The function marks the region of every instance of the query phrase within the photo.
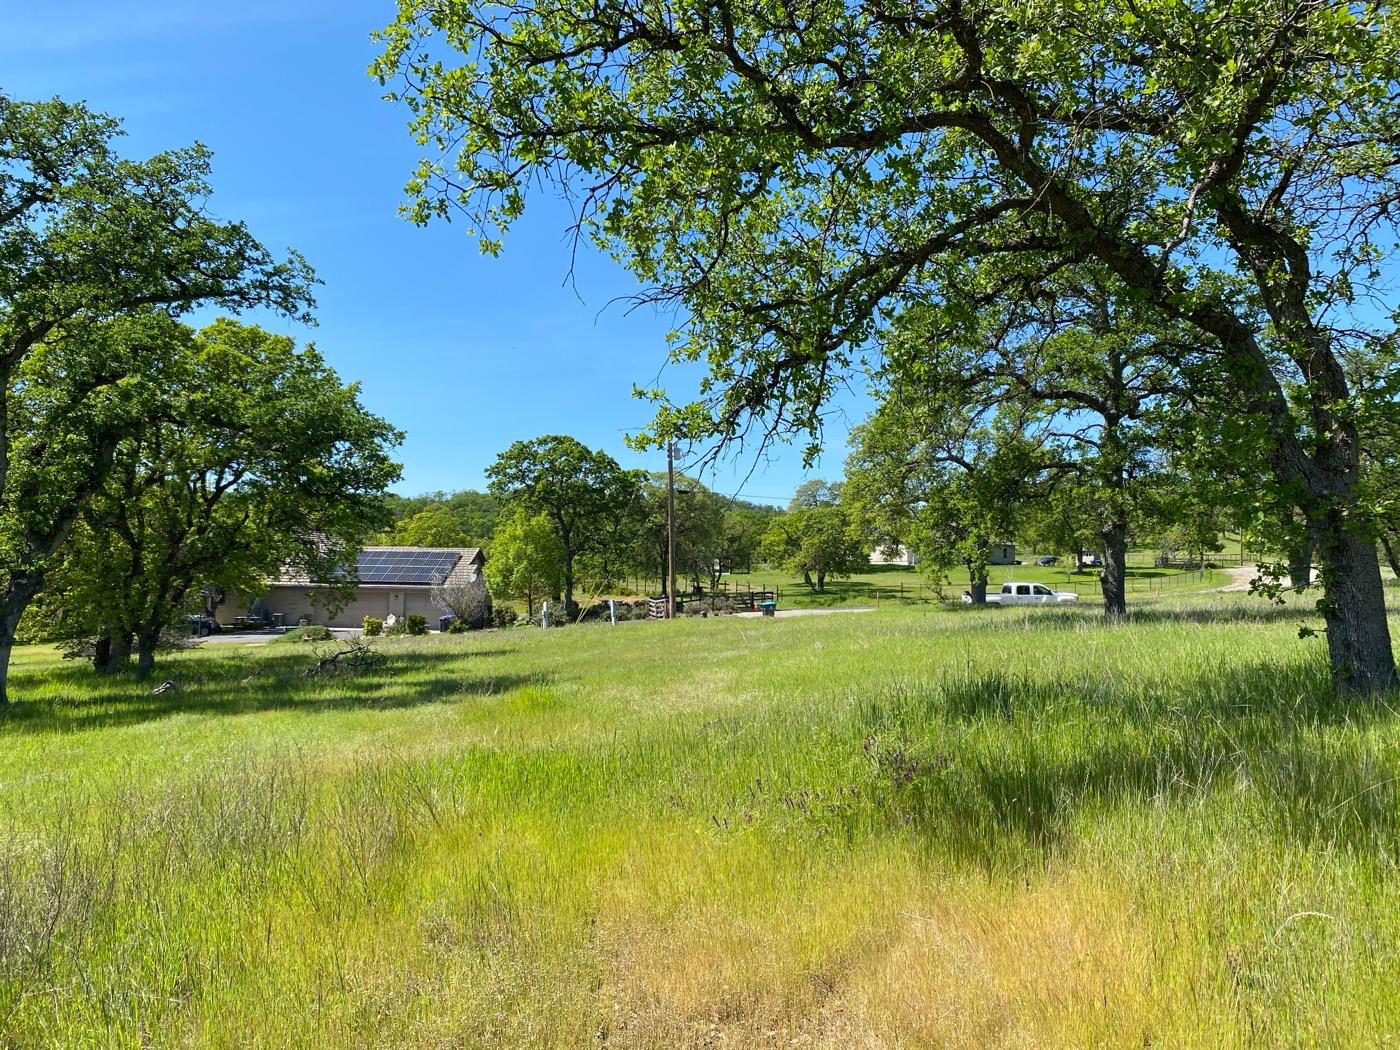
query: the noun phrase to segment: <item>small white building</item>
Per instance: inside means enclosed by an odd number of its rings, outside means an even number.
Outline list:
[[[1010,565],[1017,564],[1016,557],[1016,548],[1014,543],[998,543],[992,545],[989,558],[989,564],[996,565]]]
[[[878,548],[871,552],[868,562],[873,565],[895,565],[911,567],[919,564],[920,557],[903,544],[895,548]]]

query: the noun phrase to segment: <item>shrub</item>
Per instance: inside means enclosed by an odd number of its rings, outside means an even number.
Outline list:
[[[490,625],[492,602],[484,580],[475,578],[466,581],[452,580],[436,587],[432,594],[433,605],[445,612],[451,614],[463,629],[476,629]]]
[[[426,619],[424,614],[412,613],[396,620],[394,624],[384,630],[385,635],[425,635],[427,631]]]
[[[491,608],[491,627],[509,627],[519,619],[521,615],[508,605],[498,605]]]
[[[373,637],[378,636],[382,633],[384,625],[382,618],[365,615],[362,622],[364,635],[368,637]]]

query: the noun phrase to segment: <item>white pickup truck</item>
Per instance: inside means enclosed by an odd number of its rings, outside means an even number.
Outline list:
[[[987,603],[1006,606],[1013,605],[1040,605],[1078,602],[1078,595],[1074,592],[1058,592],[1043,584],[1013,581],[1002,584],[1000,593],[987,593]],[[971,603],[972,599],[970,593],[964,592],[962,599],[963,603]]]

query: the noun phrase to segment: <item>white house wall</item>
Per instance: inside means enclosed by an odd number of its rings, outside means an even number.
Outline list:
[[[285,626],[296,626],[303,617],[311,623],[335,627],[360,627],[366,615],[384,619],[392,610],[401,615],[417,613],[424,616],[430,628],[435,628],[437,618],[442,613],[432,604],[430,587],[386,586],[382,587],[363,585],[357,588],[353,600],[331,616],[323,605],[313,605],[310,592],[304,587],[275,586],[261,599],[246,598],[225,602],[218,610],[217,619],[224,624],[229,624],[234,616],[247,613],[255,604],[258,609],[266,608],[269,614],[281,614]]]

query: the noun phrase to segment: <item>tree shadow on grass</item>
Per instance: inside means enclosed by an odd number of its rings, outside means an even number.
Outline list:
[[[550,675],[505,673],[483,674],[474,665],[474,657],[493,654],[489,651],[389,651],[382,667],[364,671],[303,677],[303,672],[315,662],[315,653],[306,647],[285,653],[261,654],[252,659],[224,653],[202,659],[168,661],[147,681],[131,677],[99,678],[81,663],[14,675],[12,689],[19,698],[41,680],[46,691],[65,693],[62,697],[18,701],[0,716],[0,732],[73,732],[133,725],[180,714],[230,716],[291,709],[310,714],[354,709],[394,710],[491,696],[554,680]],[[158,695],[151,690],[167,679],[176,687]],[[461,673],[445,673],[444,664],[461,664]]]
[[[1361,700],[1340,697],[1333,691],[1324,662],[1288,667],[1262,663],[1200,675],[1123,683],[1085,677],[1056,680],[999,672],[955,676],[917,687],[896,685],[883,700],[863,706],[861,719],[867,740],[899,741],[898,759],[876,761],[888,818],[963,859],[988,863],[1045,860],[1084,833],[1086,823],[1138,810],[1144,820],[1173,817],[1218,824],[1223,832],[1264,832],[1285,841],[1389,863],[1400,854],[1400,757],[1382,744],[1400,720],[1400,694]]]

